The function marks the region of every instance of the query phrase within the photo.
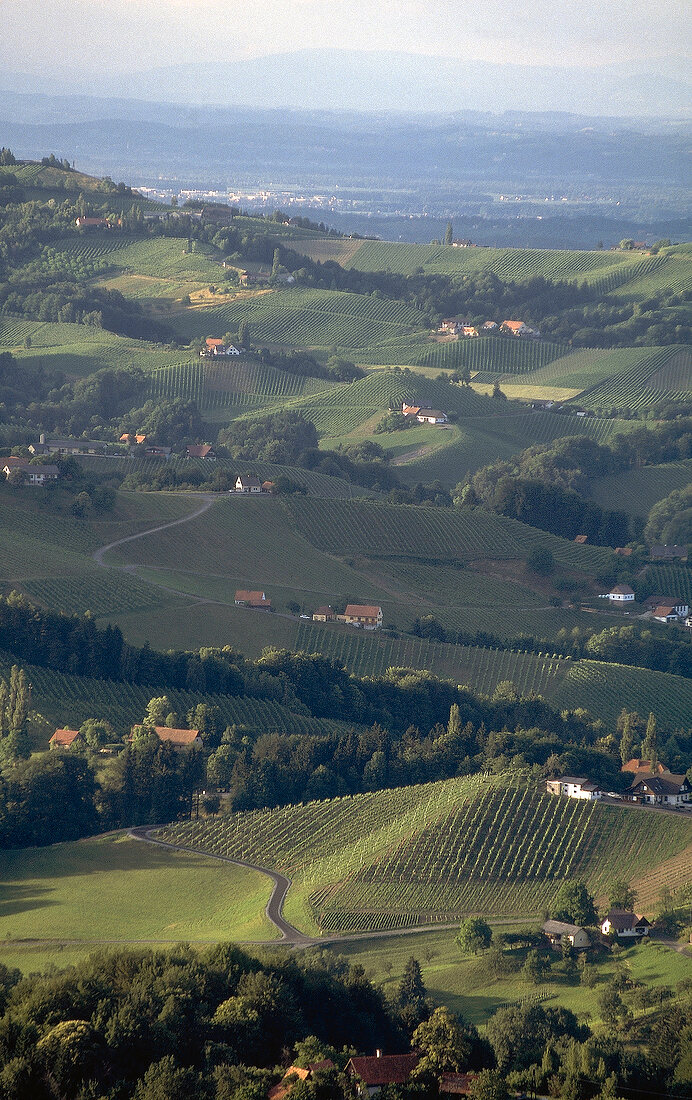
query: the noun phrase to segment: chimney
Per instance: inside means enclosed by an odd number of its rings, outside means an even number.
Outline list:
[[[46,442],[46,437],[45,433],[41,433],[40,436],[39,440],[40,444],[45,444]]]
[[[382,1050],[378,1048],[377,1048],[375,1052],[376,1059],[377,1058],[381,1058],[382,1056]]]

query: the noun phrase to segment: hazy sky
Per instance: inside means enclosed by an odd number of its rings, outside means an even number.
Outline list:
[[[579,66],[652,57],[683,56],[690,44],[691,0],[400,0],[0,0],[0,65],[9,70],[47,74],[51,66],[62,71],[76,65],[89,72],[148,68],[187,61],[205,63],[317,47],[411,52],[524,63]]]

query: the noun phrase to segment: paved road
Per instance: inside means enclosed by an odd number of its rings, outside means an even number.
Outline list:
[[[214,495],[204,495],[202,504],[186,516],[145,530],[137,533],[114,541],[96,550],[92,556],[98,565],[106,567],[103,558],[105,554],[116,547],[124,544],[193,520],[205,512],[220,498],[219,494]]]
[[[277,929],[281,936],[281,942],[295,946],[309,946],[322,941],[305,935],[286,921],[282,915],[283,903],[292,882],[289,878],[273,870],[229,857],[208,853],[203,853],[191,847],[173,844],[157,839],[152,835],[153,829],[149,827],[137,827],[129,830],[129,835],[136,839],[174,851],[182,851],[207,856],[231,864],[259,872],[270,878],[274,885],[265,910],[268,919]]]

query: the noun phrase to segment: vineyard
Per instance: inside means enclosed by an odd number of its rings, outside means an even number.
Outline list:
[[[692,569],[681,564],[671,564],[657,563],[648,567],[647,574],[647,580],[651,581],[654,586],[653,590],[656,594],[676,596],[686,600],[692,606]]]
[[[368,272],[389,270],[412,275],[419,266],[427,273],[455,274],[460,273],[490,272],[505,280],[523,280],[539,276],[556,280],[584,280],[598,284],[607,275],[625,269],[629,279],[646,260],[623,253],[536,249],[491,248],[483,247],[464,249],[426,245],[365,240],[350,257],[341,260],[342,266]]]
[[[87,718],[94,717],[109,720],[121,736],[128,733],[132,724],[142,719],[149,699],[160,694],[160,688],[90,678],[61,673],[22,662],[32,686],[32,709],[61,727],[78,728]],[[218,706],[223,722],[228,725],[234,724],[254,732],[275,732],[318,735],[333,727],[330,721],[296,714],[276,701],[243,696],[217,695],[171,689],[166,689],[174,710],[183,719],[191,708],[202,703]],[[5,677],[17,659],[0,651],[0,676]]]
[[[205,336],[212,331],[236,330],[241,321],[249,322],[254,340],[288,345],[361,348],[412,332],[423,325],[422,314],[401,302],[344,292],[295,288],[277,291],[249,298],[235,299],[221,305],[186,311],[172,317],[172,323],[188,338]]]
[[[643,300],[663,290],[671,290],[677,294],[687,294],[692,288],[692,258],[686,253],[677,249],[666,254],[661,254],[643,262],[640,268],[634,272],[629,282],[615,291],[615,297],[625,297],[629,300]]]
[[[620,509],[637,515],[646,516],[655,503],[673,491],[682,489],[692,481],[692,459],[659,465],[645,466],[593,480],[590,485],[590,496],[597,503],[603,507]]]
[[[425,509],[407,505],[395,505],[372,502],[321,501],[305,498],[288,500],[283,505],[290,515],[296,528],[318,549],[335,554],[363,554],[388,557],[398,556],[448,560],[467,560],[475,558],[515,558],[524,556],[536,545],[550,548],[560,564],[587,570],[599,570],[611,561],[611,552],[606,548],[577,545],[505,517],[478,513],[464,513],[447,509]]]
[[[541,794],[514,775],[471,777],[229,816],[220,821],[184,823],[161,831],[162,838],[201,852],[223,855],[279,870],[293,879],[289,901],[291,916],[307,927],[329,934],[366,930],[383,930],[458,919],[463,915],[534,917],[549,905],[562,882],[571,877],[581,877],[599,895],[618,877],[628,879],[683,851],[692,838],[690,822],[636,810],[606,807]]]
[[[428,367],[440,370],[459,370],[467,366],[472,372],[488,372],[507,375],[524,374],[541,368],[565,354],[564,346],[546,341],[535,341],[502,336],[482,336],[477,338],[461,339],[446,342],[420,341],[406,343],[402,342],[370,347],[363,351],[359,349],[346,349],[363,365],[395,364]]]
[[[162,593],[150,585],[146,584],[127,574],[95,570],[90,573],[86,569],[77,576],[53,576],[22,581],[21,587],[31,599],[52,610],[70,614],[82,615],[88,611],[95,616],[103,616],[138,609],[147,609],[159,606],[162,602]]]
[[[478,694],[491,696],[499,682],[510,681],[522,697],[537,694],[549,697],[569,669],[570,659],[468,646],[454,646],[412,637],[391,638],[347,630],[332,629],[314,624],[300,623],[295,649],[306,652],[317,652],[339,661],[352,673],[359,676],[381,676],[391,667],[406,667],[428,669],[440,677],[451,679]]]
[[[611,353],[610,365],[615,367],[615,372],[607,379],[584,391],[577,400],[584,408],[609,410],[615,408],[641,409],[665,401],[687,401],[692,395],[692,352],[687,348],[671,345],[661,348],[620,349]],[[670,383],[679,385],[679,389],[668,389]]]
[[[682,677],[635,667],[585,660],[580,660],[573,663],[553,694],[551,701],[557,708],[573,708],[585,705],[593,714],[613,723],[625,700],[628,707],[644,715],[654,712],[660,727],[672,734],[675,729],[687,727],[692,713],[692,681]]]
[[[227,421],[231,416],[304,395],[328,390],[335,385],[323,379],[299,376],[264,364],[242,360],[217,364],[206,359],[158,369],[151,374],[149,396],[154,399],[161,398],[167,399],[176,398],[195,401],[203,414],[211,419],[221,418]]]

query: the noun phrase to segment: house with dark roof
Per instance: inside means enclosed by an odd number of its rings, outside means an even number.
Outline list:
[[[585,777],[563,776],[559,778],[546,781],[546,793],[563,796],[580,800],[599,800],[602,796],[602,792],[599,786]]]
[[[632,912],[618,909],[611,909],[602,922],[600,928],[604,935],[616,934],[618,938],[627,939],[634,939],[649,935],[651,926],[650,922],[643,916]]]
[[[240,475],[236,478],[235,487],[235,492],[240,493],[251,493],[259,494],[262,490],[262,485],[258,477],[250,475]]]
[[[355,1056],[350,1059],[345,1068],[346,1074],[354,1080],[358,1094],[362,1096],[371,1096],[379,1092],[384,1085],[406,1084],[421,1057],[415,1053],[384,1055],[379,1049],[374,1056]]]
[[[79,730],[74,730],[63,728],[56,729],[49,741],[49,750],[62,749],[69,749],[74,746],[79,747],[83,746],[84,742],[83,736]]]
[[[654,560],[670,560],[679,559],[686,562],[688,558],[688,550],[687,546],[677,545],[655,544],[650,547],[650,557]]]
[[[634,602],[635,598],[634,590],[628,584],[616,584],[609,592],[599,594],[599,598],[607,599],[617,603],[625,603]]]
[[[566,936],[571,946],[577,950],[584,950],[591,946],[590,938],[582,926],[556,920],[548,920],[542,926],[542,931],[552,946],[560,948]]]
[[[334,621],[336,617],[334,612],[331,606],[321,606],[312,614],[313,621],[320,622]]]
[[[14,470],[19,470],[23,477],[24,482],[29,485],[42,487],[51,482],[57,481],[60,472],[56,465],[49,465],[33,464],[25,458],[11,456],[5,459],[0,460],[2,472],[7,479]]]
[[[661,774],[647,774],[636,776],[631,786],[626,793],[626,797],[630,800],[644,804],[664,806],[675,808],[684,808],[692,803],[692,786],[686,775],[674,774],[664,770]]]
[[[440,1075],[439,1090],[441,1096],[468,1096],[472,1085],[478,1077],[478,1072],[468,1071],[470,1072],[447,1072]]]
[[[186,459],[202,459],[212,461],[216,460],[216,453],[213,447],[208,444],[187,445],[186,452]]]

